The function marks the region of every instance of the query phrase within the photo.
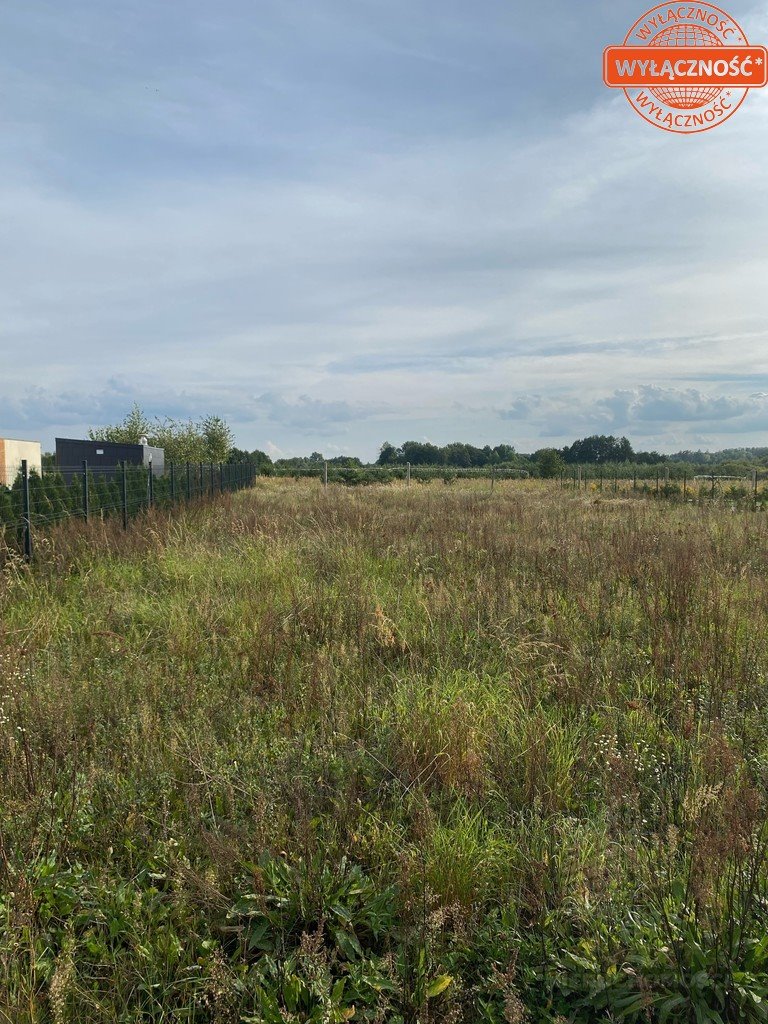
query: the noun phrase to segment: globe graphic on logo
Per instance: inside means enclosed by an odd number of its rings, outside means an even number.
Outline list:
[[[662,30],[649,41],[648,46],[683,47],[722,46],[720,39],[706,27],[695,25],[674,25]],[[717,98],[723,90],[719,87],[697,86],[680,87],[676,86],[653,87],[650,91],[657,99],[671,107],[681,109],[691,109],[703,106]]]

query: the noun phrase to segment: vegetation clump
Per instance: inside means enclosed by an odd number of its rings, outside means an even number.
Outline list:
[[[316,481],[260,478],[255,488],[175,511],[153,509],[124,532],[114,519],[52,529],[37,565],[8,558],[0,576],[0,1021],[80,1022],[313,1022],[516,1024],[767,1021],[768,1017],[768,712],[768,523],[763,515],[722,506],[612,499],[529,481],[379,486],[323,489]]]

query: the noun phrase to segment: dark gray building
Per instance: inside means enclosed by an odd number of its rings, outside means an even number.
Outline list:
[[[81,472],[83,460],[87,460],[90,471],[102,473],[107,476],[114,474],[123,461],[131,465],[151,465],[154,477],[164,475],[164,449],[142,444],[128,444],[99,441],[56,438],[56,467],[68,482],[74,472]]]

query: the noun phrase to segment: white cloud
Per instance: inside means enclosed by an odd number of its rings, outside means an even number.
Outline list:
[[[592,425],[620,425],[672,447],[695,427],[718,443],[736,436],[756,443],[765,426],[762,399],[750,397],[768,386],[768,294],[762,240],[768,228],[768,94],[755,94],[725,127],[684,139],[653,130],[633,114],[623,98],[587,83],[558,102],[515,79],[514,65],[501,58],[520,43],[505,4],[490,3],[487,23],[452,3],[439,26],[411,7],[394,11],[371,2],[357,9],[348,30],[358,50],[345,50],[341,12],[332,2],[303,27],[283,7],[269,3],[253,31],[239,3],[220,17],[197,2],[173,44],[170,19],[160,8],[120,15],[125,47],[111,60],[101,49],[111,21],[104,8],[79,0],[70,23],[46,2],[33,20],[37,35],[67,35],[67,57],[52,49],[8,51],[11,123],[0,158],[0,219],[3,225],[2,348],[28,358],[5,360],[0,386],[2,426],[52,431],[116,417],[135,396],[154,410],[193,416],[216,410],[232,418],[243,446],[311,447],[312,431],[343,449],[372,456],[382,440],[421,435],[538,447],[544,438],[567,441]],[[271,54],[258,69],[241,41],[250,35]],[[322,67],[314,34],[335,49],[337,63]],[[439,76],[451,99],[422,90],[424,76]],[[570,17],[564,3],[550,2],[533,18]],[[544,112],[536,119],[514,105],[521,92]],[[598,54],[605,43],[595,22],[584,42]],[[630,3],[612,7],[609,22],[619,26]],[[522,62],[539,52],[534,31]],[[31,17],[16,6],[16,32]]]
[[[591,433],[626,435],[641,442],[641,446],[661,444],[669,450],[702,444],[702,437],[708,437],[708,444],[716,443],[713,438],[729,446],[734,445],[733,436],[768,432],[768,394],[764,392],[742,395],[703,392],[695,388],[678,388],[648,385],[630,389],[622,389],[590,399],[559,396],[548,397],[520,395],[508,406],[497,411],[502,421],[523,419],[541,432],[542,437],[550,436],[570,438]]]

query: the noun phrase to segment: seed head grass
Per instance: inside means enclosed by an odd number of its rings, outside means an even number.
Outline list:
[[[0,576],[0,1021],[66,1022],[446,1021],[743,1020],[768,996],[765,796],[768,777],[768,524],[765,514],[564,491],[542,482],[415,483],[325,490],[314,481],[262,480],[252,489],[200,506],[140,517],[126,533],[110,521],[56,528],[45,537],[45,557],[29,567],[9,558]]]

